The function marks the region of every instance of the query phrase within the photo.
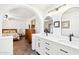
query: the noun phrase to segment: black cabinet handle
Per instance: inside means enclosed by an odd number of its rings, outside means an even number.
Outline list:
[[[59,50],[63,52],[65,53],[69,53],[68,52],[62,49]]]
[[[50,50],[49,48],[45,47],[45,49]]]
[[[46,55],[51,55],[49,54],[46,52],[45,51]]]
[[[50,45],[49,43],[45,42],[45,44]]]
[[[38,47],[40,47],[40,43],[38,43]]]
[[[40,39],[37,40],[40,41]]]

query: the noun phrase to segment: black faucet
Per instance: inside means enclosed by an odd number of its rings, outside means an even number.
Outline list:
[[[70,40],[68,41],[72,41],[72,36],[73,38],[74,34],[70,34],[69,36]]]
[[[44,31],[46,34],[47,37],[49,32],[48,29],[45,29]]]

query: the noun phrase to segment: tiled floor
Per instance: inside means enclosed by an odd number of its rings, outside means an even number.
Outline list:
[[[38,54],[34,51],[32,51],[31,43],[30,45],[26,39],[25,41],[25,38],[22,39],[18,41],[14,41],[13,44],[14,42],[13,46],[14,44],[14,55],[36,55]]]

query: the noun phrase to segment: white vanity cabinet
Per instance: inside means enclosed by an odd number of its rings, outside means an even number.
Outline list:
[[[3,37],[2,35],[0,38],[0,55],[13,55],[13,37],[11,36]]]
[[[61,54],[66,55],[79,55],[79,49],[77,49],[64,45],[57,43],[56,43],[58,47],[58,50]]]
[[[37,49],[35,49],[39,54],[44,55],[43,43],[43,39],[38,37],[35,39],[37,39],[36,42],[36,47],[35,48]]]
[[[35,48],[37,49],[35,49],[39,54],[44,55],[50,55],[54,54],[52,55],[56,54],[55,50],[56,46],[54,44],[52,48],[52,42],[45,39],[44,38],[36,37],[36,47]]]
[[[59,47],[58,45],[60,45],[55,42],[53,42],[49,40],[44,39],[43,46],[44,51],[46,55],[67,55],[66,51],[64,52],[61,51],[61,47],[63,46]]]
[[[36,38],[34,34],[32,36],[32,50],[35,50],[36,42],[37,39]]]
[[[43,48],[46,56],[47,55],[55,55],[56,54],[55,49],[56,51],[56,46],[53,44],[52,46],[52,42],[45,39],[44,38],[43,44]]]
[[[40,37],[36,37],[36,41],[37,39],[36,44],[36,50],[39,54],[44,55],[78,55],[79,53],[79,49],[74,48],[69,46],[67,46],[58,42],[56,42],[49,40],[45,38]]]
[[[35,50],[36,48],[36,42],[38,42],[38,38],[35,36],[41,35],[39,34],[32,34],[32,50]]]

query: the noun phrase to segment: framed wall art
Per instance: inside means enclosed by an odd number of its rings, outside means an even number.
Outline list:
[[[61,24],[62,29],[69,28],[70,28],[70,21],[62,21]]]
[[[60,26],[60,21],[56,21],[55,20],[54,25],[55,28],[59,28]]]

